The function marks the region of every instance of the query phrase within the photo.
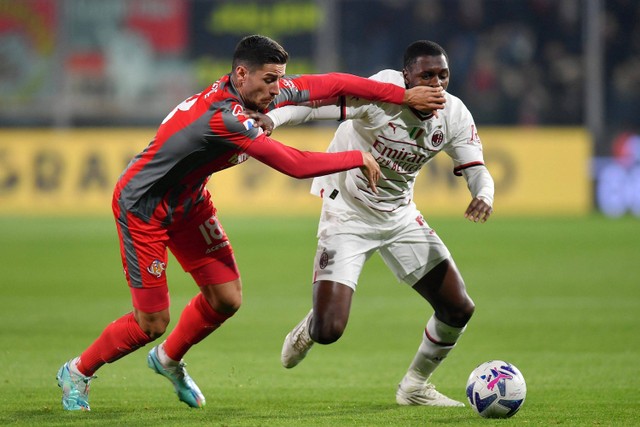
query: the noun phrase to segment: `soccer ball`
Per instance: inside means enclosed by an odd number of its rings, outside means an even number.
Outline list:
[[[524,401],[526,394],[526,384],[523,376],[515,366],[502,360],[493,360],[481,364],[472,371],[467,382],[466,393],[471,406],[480,416],[487,418],[509,418],[519,411]]]

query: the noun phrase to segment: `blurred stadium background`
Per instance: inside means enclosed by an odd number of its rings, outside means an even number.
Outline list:
[[[627,0],[217,0],[0,0],[0,214],[19,214],[37,212],[108,213],[111,186],[130,157],[149,142],[159,121],[178,103],[229,71],[232,49],[242,36],[256,32],[274,37],[292,54],[288,73],[342,71],[367,76],[383,68],[400,68],[404,47],[415,39],[430,39],[441,43],[449,52],[452,77],[449,91],[462,98],[474,115],[497,186],[496,210],[506,214],[585,214],[599,210],[612,217],[640,214],[640,2]],[[247,199],[278,214],[278,209],[293,213],[314,212],[316,207],[306,194],[308,184],[277,177],[261,167],[242,167],[214,178],[213,185],[240,185],[231,191],[217,193],[218,202],[231,212],[245,212]],[[451,176],[448,159],[437,159],[441,162],[426,170],[420,178],[433,184],[418,192],[434,213],[459,213],[467,198],[463,183]],[[302,148],[325,149],[335,124],[278,132],[279,139]]]
[[[341,71],[367,76],[383,68],[400,68],[405,45],[418,38],[439,41],[449,52],[452,75],[449,91],[463,99],[474,115],[485,149],[486,161],[496,181],[496,213],[488,223],[477,227],[462,218],[469,196],[463,180],[452,175],[449,157],[439,156],[418,176],[416,203],[455,255],[479,309],[459,348],[433,380],[444,393],[464,400],[464,385],[471,368],[492,357],[515,362],[526,376],[529,390],[525,407],[515,418],[528,425],[638,425],[640,392],[634,379],[640,376],[638,331],[640,307],[638,253],[640,205],[640,1],[629,0],[0,0],[0,319],[0,425],[138,425],[367,425],[498,425],[467,411],[436,412],[394,406],[393,391],[420,339],[425,304],[406,287],[399,287],[378,256],[364,270],[347,335],[336,345],[321,350],[293,372],[284,372],[278,361],[282,338],[310,307],[309,282],[319,201],[308,194],[309,182],[290,179],[254,162],[216,174],[211,181],[214,199],[238,257],[247,291],[242,314],[189,354],[189,370],[207,395],[210,410],[186,413],[163,380],[148,380],[144,350],[104,368],[93,390],[91,414],[62,414],[53,375],[63,361],[82,349],[113,317],[130,309],[110,208],[113,185],[130,158],[151,141],[158,123],[180,102],[229,71],[231,54],[240,37],[256,32],[274,37],[291,53],[289,73]],[[335,122],[276,131],[276,138],[302,149],[325,150],[336,126]],[[195,290],[193,282],[172,259],[169,274],[174,321]]]

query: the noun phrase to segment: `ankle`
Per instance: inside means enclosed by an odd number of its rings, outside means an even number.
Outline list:
[[[72,374],[78,375],[86,378],[90,377],[94,374],[93,373],[89,374],[85,373],[86,369],[82,365],[80,357],[75,357],[77,358],[72,359],[70,363],[69,364],[69,369]]]
[[[158,359],[162,365],[166,367],[171,367],[176,366],[180,363],[179,362],[169,357],[166,352],[164,348],[164,342],[157,347],[157,353]]]
[[[415,389],[423,387],[427,383],[428,379],[420,375],[418,375],[411,371],[409,371],[403,378],[400,384],[400,387],[405,390]]]

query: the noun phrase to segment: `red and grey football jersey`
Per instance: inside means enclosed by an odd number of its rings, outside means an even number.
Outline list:
[[[244,115],[244,105],[228,74],[205,90],[183,101],[164,119],[151,143],[131,161],[119,179],[114,194],[114,203],[119,212],[129,211],[144,219],[159,218],[168,225],[178,216],[187,215],[192,205],[210,197],[205,186],[211,174],[243,162],[249,157],[245,152],[252,143],[278,143],[266,137],[259,128],[255,127],[253,120]],[[351,95],[401,104],[405,91],[392,85],[372,85],[371,81],[346,74],[330,73],[322,75],[286,76],[280,80],[280,91],[267,110],[285,105],[343,95]]]

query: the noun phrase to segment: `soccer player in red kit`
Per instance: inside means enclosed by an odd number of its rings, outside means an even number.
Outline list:
[[[185,271],[192,275],[200,291],[185,307],[176,326],[163,343],[151,349],[147,358],[149,368],[171,381],[180,400],[195,408],[205,406],[205,398],[184,367],[183,357],[189,349],[214,331],[240,308],[242,296],[240,276],[229,240],[219,221],[206,184],[211,174],[243,162],[250,156],[285,174],[298,178],[314,177],[354,168],[362,168],[371,190],[375,191],[380,169],[370,153],[355,151],[332,153],[302,152],[271,139],[244,113],[246,109],[264,112],[285,105],[337,96],[350,95],[378,101],[410,105],[418,109],[433,109],[444,100],[426,88],[406,90],[397,86],[339,73],[320,75],[285,76],[288,54],[278,43],[264,36],[248,36],[241,40],[235,50],[231,72],[203,91],[182,102],[164,119],[151,143],[130,162],[115,186],[113,205],[125,274],[132,295],[133,311],[111,322],[97,339],[78,356],[65,363],[57,373],[58,384],[62,389],[62,402],[64,410],[89,410],[88,396],[90,381],[101,366],[115,361],[163,335],[169,322],[169,297],[165,270],[170,249]]]

